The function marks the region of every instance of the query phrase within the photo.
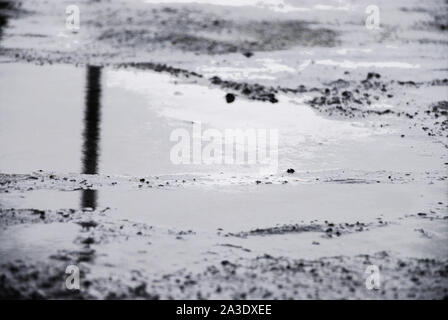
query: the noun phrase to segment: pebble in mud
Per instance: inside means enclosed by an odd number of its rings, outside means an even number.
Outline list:
[[[231,103],[235,101],[235,95],[230,93],[226,94],[225,98],[227,103]]]

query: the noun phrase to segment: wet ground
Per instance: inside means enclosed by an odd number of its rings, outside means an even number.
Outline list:
[[[65,28],[65,8],[72,2],[0,1],[0,263],[0,298],[117,298],[332,299],[440,299],[448,297],[448,188],[448,118],[447,2],[379,1],[381,30],[368,30],[365,25],[367,1],[255,1],[196,3],[153,1],[80,1],[81,27],[76,34]],[[258,128],[279,130],[278,171],[266,175],[263,165],[175,164],[170,160],[170,133],[179,128],[191,132],[199,122],[203,129]],[[68,290],[65,286],[67,265],[80,267],[81,290]],[[381,281],[379,290],[367,290],[365,269],[371,265],[379,266]]]

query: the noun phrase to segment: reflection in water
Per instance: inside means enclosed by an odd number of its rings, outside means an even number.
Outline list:
[[[13,4],[9,1],[0,1],[0,41],[2,38],[3,32],[5,28],[7,25],[8,20],[8,16],[7,11],[13,9]]]
[[[85,124],[83,135],[83,166],[82,173],[87,174],[96,174],[98,170],[99,140],[100,136],[100,122],[101,114],[100,110],[101,88],[101,67],[95,66],[87,66],[87,78],[85,108],[84,122]],[[82,192],[81,205],[83,207],[88,207],[96,209],[97,190],[85,190]]]

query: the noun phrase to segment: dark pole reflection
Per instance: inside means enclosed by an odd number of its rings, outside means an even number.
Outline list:
[[[83,152],[82,173],[87,174],[96,174],[98,170],[99,142],[100,137],[101,103],[101,67],[95,66],[87,66],[87,76],[86,93],[85,106],[84,121],[85,125],[83,135]],[[88,207],[95,209],[97,204],[97,190],[83,190],[82,192],[81,205],[83,208]]]
[[[8,11],[12,11],[14,8],[13,3],[9,1],[4,1],[0,0],[0,40],[2,39],[3,33],[8,23],[8,17],[9,19],[8,12]]]

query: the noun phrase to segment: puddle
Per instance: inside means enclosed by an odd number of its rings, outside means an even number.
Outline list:
[[[103,219],[119,225],[123,220],[155,226],[150,238],[127,238],[123,240],[115,240],[97,247],[97,267],[112,266],[120,270],[127,270],[128,261],[133,260],[132,267],[150,268],[155,272],[166,272],[169,268],[174,270],[186,265],[192,266],[204,259],[212,259],[211,252],[220,252],[219,259],[235,253],[255,256],[267,254],[309,259],[339,255],[354,256],[361,252],[368,254],[386,250],[404,257],[429,257],[446,256],[447,225],[443,221],[406,217],[409,213],[428,212],[438,206],[437,202],[445,196],[445,185],[410,185],[313,185],[289,187],[262,186],[256,187],[200,187],[170,190],[103,190],[97,191],[97,208],[110,207]],[[22,258],[45,257],[59,250],[76,250],[75,238],[79,235],[80,227],[72,223],[53,223],[49,224],[17,225],[0,231],[1,248],[0,257],[6,261]],[[380,216],[387,226],[372,226],[361,232],[355,232],[328,239],[320,232],[287,232],[283,234],[251,235],[246,238],[222,236],[230,232],[234,233],[289,224],[309,225],[311,221],[322,225],[326,219],[333,223],[375,223]],[[47,209],[76,208],[83,196],[81,192],[43,191],[5,194],[2,207]],[[169,235],[166,230],[193,230],[193,234],[178,238]],[[224,229],[219,236],[218,228]]]
[[[41,66],[18,64],[0,64],[0,150],[0,171],[6,173],[29,173],[40,169],[53,172],[94,173],[133,175],[225,172],[235,174],[258,174],[261,165],[192,164],[176,165],[170,159],[171,148],[177,143],[170,141],[170,134],[177,129],[184,129],[193,136],[194,124],[201,123],[203,131],[214,128],[222,132],[227,129],[278,130],[279,136],[278,154],[280,172],[290,167],[300,170],[357,169],[362,170],[429,170],[442,168],[440,145],[418,137],[401,139],[395,129],[373,127],[371,121],[342,121],[323,118],[301,102],[302,98],[292,98],[280,95],[278,104],[244,100],[238,96],[234,103],[226,103],[223,90],[193,83],[182,82],[168,75],[151,72],[114,70],[95,67],[77,68],[63,65]],[[247,158],[247,150],[244,145],[236,143],[236,148],[242,150]]]
[[[203,230],[213,232],[222,227],[226,232],[248,231],[256,228],[273,227],[280,224],[308,223],[317,219],[321,224],[326,220],[336,223],[374,222],[379,216],[388,221],[395,220],[410,214],[424,213],[439,206],[436,204],[446,198],[446,186],[442,184],[336,184],[289,186],[263,185],[253,186],[202,186],[162,190],[158,189],[136,190],[105,189],[91,191],[90,198],[85,191],[58,191],[40,190],[21,193],[3,194],[1,203],[3,208],[29,208],[44,209],[78,208],[90,205],[98,209],[111,208],[106,214],[115,219],[125,219],[150,225],[161,226],[183,230]]]
[[[72,250],[79,249],[79,245],[74,242],[79,233],[80,229],[78,225],[70,223],[53,223],[49,224],[35,224],[11,226],[4,230],[0,229],[0,241],[2,244],[0,251],[0,261],[13,261],[17,259],[21,259],[25,260],[32,259],[41,259],[44,257],[48,257],[59,250]]]
[[[348,256],[354,256],[362,252],[367,255],[382,251],[389,251],[401,257],[433,258],[443,256],[448,256],[448,250],[445,244],[448,239],[448,231],[447,224],[439,221],[423,221],[419,219],[408,219],[398,224],[394,224],[383,227],[346,235],[338,238],[324,238],[321,233],[310,232],[299,234],[291,234],[250,237],[246,239],[235,239],[231,238],[224,240],[228,243],[246,248],[255,253],[262,254],[266,253],[274,256],[289,256],[297,258],[314,259],[341,255]],[[424,230],[430,236],[426,237],[420,234],[419,230]]]

